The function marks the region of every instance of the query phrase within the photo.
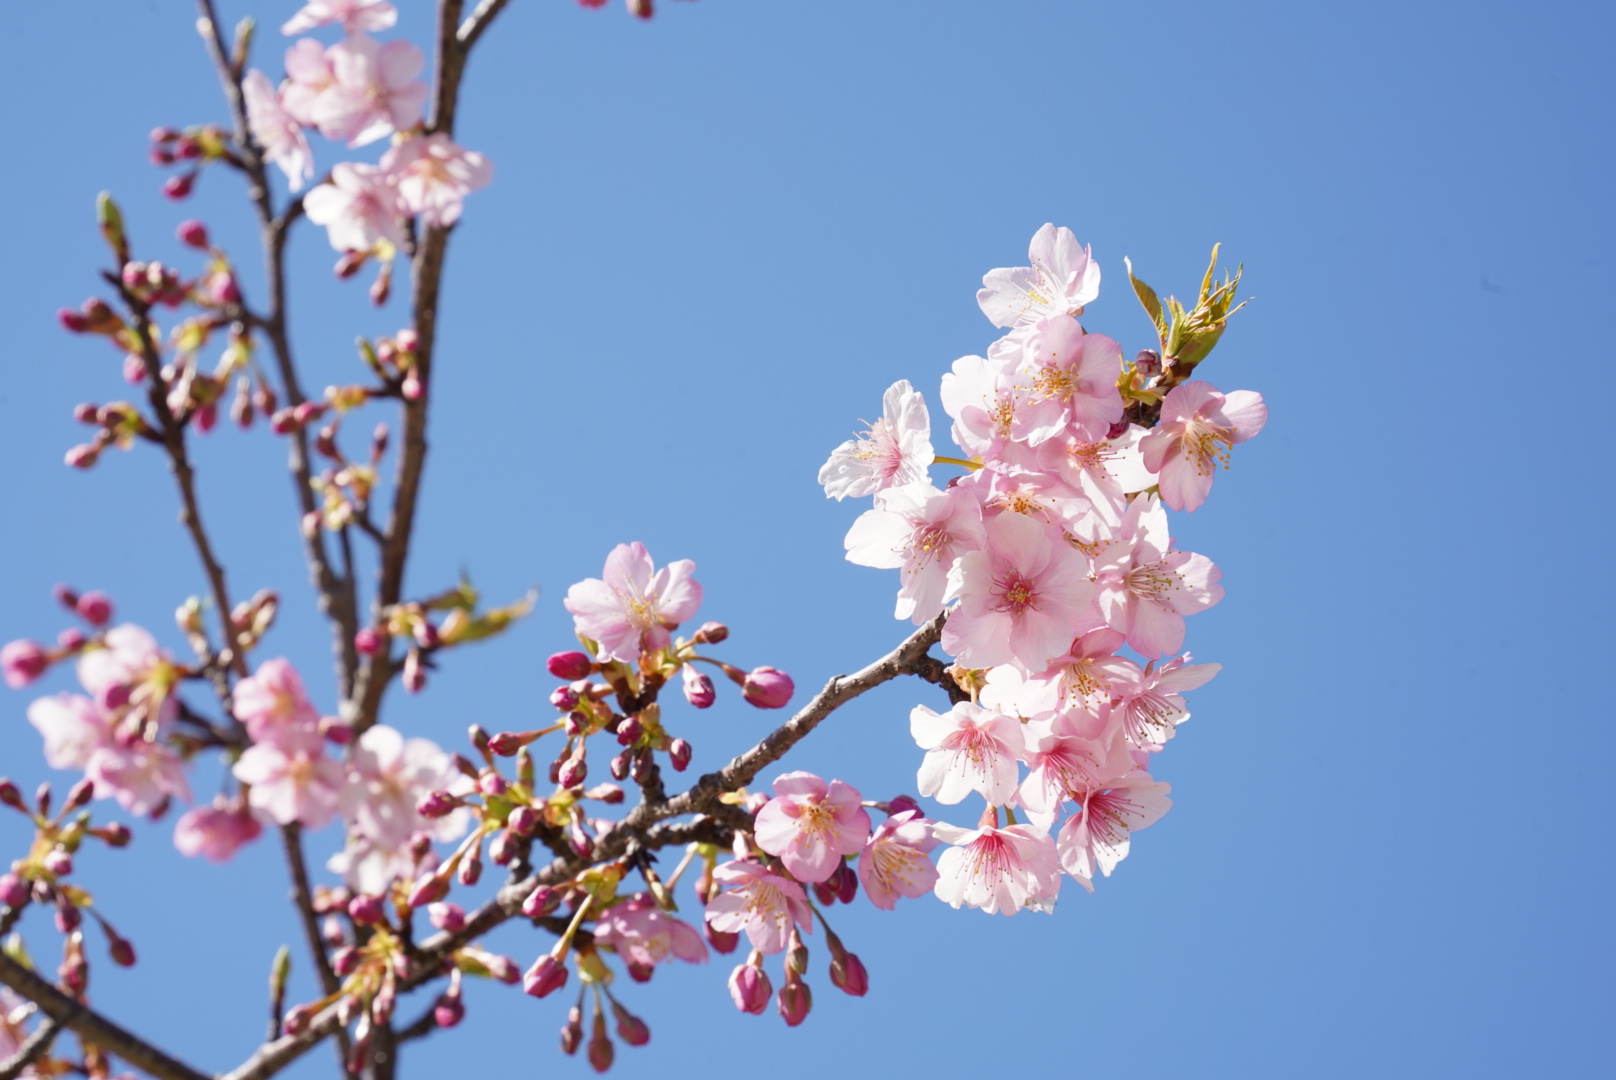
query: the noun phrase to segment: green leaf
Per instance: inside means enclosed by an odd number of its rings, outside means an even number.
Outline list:
[[[1155,291],[1146,283],[1134,276],[1131,260],[1124,258],[1131,284],[1137,296],[1156,327],[1159,339],[1164,343],[1168,334],[1168,325],[1163,313],[1161,301]]]

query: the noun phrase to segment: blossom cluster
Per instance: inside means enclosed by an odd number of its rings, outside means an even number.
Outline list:
[[[917,777],[920,794],[954,805],[975,791],[989,804],[976,829],[936,825],[932,834],[952,847],[940,859],[936,894],[948,902],[1006,914],[1053,905],[1065,872],[1088,889],[1128,854],[1131,834],[1157,821],[1169,808],[1168,785],[1151,777],[1151,760],[1189,715],[1183,695],[1213,677],[1220,665],[1191,663],[1183,648],[1186,619],[1223,598],[1219,569],[1205,556],[1174,547],[1166,510],[1193,511],[1203,504],[1231,447],[1259,433],[1267,417],[1260,394],[1223,391],[1194,378],[1187,341],[1209,350],[1233,289],[1203,285],[1202,304],[1188,320],[1169,326],[1148,286],[1134,284],[1163,333],[1163,353],[1146,349],[1128,363],[1117,341],[1086,329],[1078,319],[1099,294],[1100,267],[1069,230],[1045,224],[1031,240],[1028,266],[990,271],[977,298],[983,313],[1005,332],[982,356],[964,356],[941,381],[940,400],[963,458],[935,455],[925,399],[905,380],[887,390],[882,418],[834,451],[818,476],[829,497],[873,496],[874,508],[857,518],[846,537],[847,559],[860,565],[900,570],[896,617],[921,624],[945,612],[940,646],[955,658],[954,678],[970,696],[942,714],[920,705],[911,716],[911,732],[925,755]],[[966,469],[939,489],[929,477],[938,463]],[[1183,326],[1214,326],[1193,340]]]

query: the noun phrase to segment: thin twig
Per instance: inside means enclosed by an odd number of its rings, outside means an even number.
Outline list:
[[[205,1074],[182,1062],[128,1031],[62,991],[11,957],[0,951],[0,982],[24,997],[36,1003],[44,1014],[66,1028],[160,1080],[211,1080]]]
[[[401,1044],[421,1038],[432,1033],[439,1028],[436,1019],[436,1002],[408,1025],[398,1030],[395,1037],[396,1043]]]
[[[47,1017],[17,1049],[12,1055],[0,1063],[0,1080],[16,1080],[24,1070],[37,1061],[47,1053],[54,1039],[61,1029],[60,1024],[54,1019]]]

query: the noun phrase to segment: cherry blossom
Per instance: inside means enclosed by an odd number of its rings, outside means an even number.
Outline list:
[[[1159,424],[1139,441],[1145,465],[1158,476],[1162,500],[1175,510],[1193,511],[1203,504],[1212,486],[1216,465],[1228,466],[1230,447],[1258,435],[1267,421],[1267,409],[1260,394],[1252,391],[1236,391],[1226,395],[1204,381],[1189,381],[1172,388],[1163,400]]]
[[[941,716],[922,704],[911,712],[911,733],[918,745],[927,751],[918,774],[919,793],[924,796],[935,796],[942,804],[958,804],[972,791],[980,792],[994,806],[1008,803],[1015,791],[1018,778],[1017,760],[1025,747],[1021,725],[1016,718],[995,713],[970,702],[959,702]]]
[[[1131,424],[1127,431],[1115,438],[1092,441],[1070,434],[1045,442],[1038,450],[1037,468],[1046,474],[1056,476],[1088,499],[1095,512],[1112,528],[1116,527],[1126,506],[1126,494],[1145,490],[1156,483],[1156,479],[1145,467],[1137,445],[1146,429]]]
[[[893,910],[899,897],[916,898],[932,890],[938,878],[938,871],[928,857],[939,842],[932,832],[932,825],[919,810],[909,810],[891,815],[872,833],[858,859],[857,872],[865,894],[875,906],[883,910]]]
[[[929,414],[922,395],[905,379],[888,388],[883,397],[883,415],[863,433],[837,447],[820,471],[818,478],[828,497],[840,500],[849,496],[863,496],[906,484],[927,482],[929,468],[934,459],[930,435]]]
[[[887,489],[876,496],[876,508],[865,512],[853,523],[844,542],[848,561],[864,566],[900,569],[900,586],[894,617],[913,621],[918,626],[941,612],[950,570],[959,554],[986,546],[981,505],[970,491],[956,486],[941,492],[926,482]]]
[[[976,459],[994,463],[1004,457],[1011,446],[1012,427],[1022,391],[1014,383],[1003,380],[995,366],[982,357],[972,355],[955,360],[950,372],[941,377],[940,399],[946,413],[955,420],[950,433],[957,444]]]
[[[424,56],[420,49],[408,41],[398,40],[382,44],[363,34],[354,34],[336,43],[325,52],[334,81],[316,95],[309,109],[309,117],[327,138],[346,142],[351,147],[362,146],[419,124],[429,88],[417,79],[424,67]]]
[[[1088,609],[1095,592],[1084,557],[1053,536],[1045,525],[1021,514],[1001,514],[986,524],[988,548],[963,554],[950,572],[947,598],[961,601],[942,629],[942,647],[968,667],[991,667],[1014,660],[1040,671],[1050,657],[1062,654],[1072,639],[1073,627]]]
[[[326,227],[331,245],[336,251],[371,251],[382,241],[397,246],[403,243],[403,232],[397,195],[383,172],[376,167],[359,164],[339,163],[333,167],[330,182],[318,185],[304,196],[304,209],[310,221]]]
[[[1117,699],[1111,710],[1128,741],[1140,749],[1158,751],[1190,715],[1181,693],[1202,686],[1221,670],[1221,664],[1189,664],[1189,654],[1157,666],[1153,660],[1141,671],[1135,667],[1132,675],[1118,682],[1114,689]]]
[[[766,956],[785,950],[793,924],[812,934],[812,918],[802,886],[796,882],[771,872],[756,862],[748,859],[730,861],[716,868],[712,879],[725,890],[706,904],[706,920],[714,930],[731,933],[745,932],[754,948]]]
[[[1013,437],[1035,447],[1057,436],[1071,434],[1087,440],[1105,439],[1112,425],[1122,418],[1124,405],[1116,386],[1122,360],[1121,346],[1114,340],[1101,334],[1086,334],[1076,319],[1060,314],[1037,322],[1013,360],[1014,370],[1003,372],[1023,388],[1011,427]]]
[[[1172,805],[1169,783],[1155,781],[1145,771],[1136,769],[1103,784],[1084,794],[1080,808],[1061,829],[1057,844],[1061,866],[1091,892],[1095,867],[1107,876],[1129,852],[1131,832],[1143,829],[1161,818]]]
[[[405,739],[396,729],[378,723],[361,734],[350,756],[346,785],[342,793],[341,810],[353,833],[385,848],[404,848],[415,833],[426,833],[441,841],[452,841],[462,835],[470,823],[469,812],[462,808],[432,820],[421,816],[416,809],[423,798],[436,790],[465,795],[473,783],[455,769],[449,756],[432,741],[422,738]]]
[[[1184,616],[1209,608],[1222,599],[1225,590],[1217,583],[1222,573],[1203,555],[1171,550],[1165,512],[1154,495],[1135,499],[1124,516],[1116,541],[1095,560],[1097,599],[1106,623],[1125,634],[1128,645],[1151,659],[1180,650],[1185,635]]]
[[[243,99],[252,136],[263,149],[265,158],[279,167],[286,176],[291,191],[299,191],[312,176],[314,167],[312,151],[300,123],[282,106],[279,96],[265,75],[261,71],[253,70],[247,73],[242,82]]]
[[[703,589],[693,578],[695,563],[688,559],[676,561],[658,571],[642,543],[619,544],[607,557],[602,579],[587,579],[570,587],[563,605],[573,615],[577,633],[598,643],[600,659],[636,662],[642,650],[664,649],[670,643],[670,630],[693,616],[700,604]]]
[[[279,658],[262,662],[252,676],[239,680],[234,695],[234,712],[254,742],[303,742],[318,729],[319,714],[309,702],[300,676],[287,660]]]
[[[173,797],[189,800],[190,794],[182,760],[164,743],[146,741],[136,736],[122,741],[110,741],[94,750],[84,765],[85,775],[94,782],[97,798],[113,797],[125,810],[140,816],[159,814]]]
[[[983,278],[984,288],[977,293],[977,301],[983,312],[995,326],[1006,328],[1029,326],[1052,315],[1076,316],[1098,296],[1101,269],[1090,257],[1090,248],[1082,247],[1069,229],[1046,223],[1034,235],[1029,246],[1029,267],[1001,268],[989,271]]]
[[[28,720],[44,738],[44,754],[47,764],[56,769],[84,769],[93,752],[111,741],[110,723],[98,705],[89,698],[79,695],[61,693],[53,696],[37,699],[27,709]]]
[[[254,811],[281,825],[299,822],[309,829],[319,829],[335,816],[339,808],[344,781],[343,769],[340,763],[323,755],[323,745],[316,739],[300,744],[257,743],[245,750],[232,769],[235,779],[250,786],[249,803]]]
[[[397,192],[399,205],[406,214],[419,214],[428,225],[450,227],[459,219],[465,195],[488,184],[492,178],[492,166],[482,154],[462,149],[441,132],[430,135],[411,137],[395,145],[384,154],[380,162],[381,169],[390,176]]]
[[[160,720],[170,719],[176,705],[168,695],[174,676],[173,663],[148,631],[134,624],[123,624],[107,631],[98,643],[92,642],[78,658],[76,673],[80,683],[105,709],[119,709],[127,703],[144,715],[155,708]]]
[[[182,815],[176,823],[174,838],[175,847],[186,857],[201,856],[215,863],[227,862],[243,846],[257,838],[261,832],[261,825],[240,800],[228,800],[221,796],[216,796],[211,806],[193,808]]]
[[[1031,769],[1018,791],[1020,801],[1035,823],[1047,830],[1056,818],[1065,799],[1078,799],[1106,778],[1128,771],[1133,765],[1125,744],[1117,735],[1089,737],[1063,715],[1027,724],[1027,749],[1023,757]]]
[[[756,814],[755,837],[759,848],[780,858],[788,871],[802,883],[825,882],[838,867],[843,857],[861,852],[871,831],[870,818],[861,805],[860,792],[840,780],[825,781],[809,772],[796,771],[783,774],[774,780],[775,795]]]
[[[279,102],[287,117],[303,127],[316,127],[315,107],[320,98],[337,83],[327,48],[314,38],[303,38],[286,49],[284,60],[287,78],[279,89]]]
[[[281,29],[283,34],[290,35],[307,31],[323,25],[339,23],[350,33],[357,31],[376,31],[391,28],[397,21],[397,10],[389,0],[309,0]]]
[[[1073,641],[1068,654],[1052,659],[1045,671],[1017,682],[1016,692],[1010,695],[983,695],[995,706],[1006,696],[1020,715],[1029,716],[1061,709],[1082,709],[1096,716],[1110,702],[1114,685],[1137,675],[1139,668],[1131,661],[1113,654],[1124,644],[1125,634],[1102,625],[1086,632]],[[993,682],[1006,683],[1010,678],[999,678],[996,668]]]
[[[1013,825],[1000,829],[985,822],[975,831],[941,823],[934,824],[933,831],[938,839],[952,846],[938,858],[935,894],[953,907],[971,906],[992,914],[1014,915],[1024,908],[1047,912],[1052,910],[1061,886],[1060,868],[1054,842],[1046,832],[1031,825]]]
[[[45,648],[35,641],[19,640],[8,643],[0,651],[0,670],[7,686],[16,689],[32,683],[49,667],[50,658]]]
[[[612,947],[628,962],[648,967],[673,959],[694,963],[706,962],[710,953],[699,932],[687,923],[664,912],[648,894],[638,894],[608,909],[596,925],[595,938],[597,944]]]

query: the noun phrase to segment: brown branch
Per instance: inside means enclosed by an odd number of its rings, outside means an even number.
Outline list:
[[[508,0],[481,0],[475,10],[460,25],[456,35],[463,51],[469,52],[494,18],[505,6]]]
[[[16,1080],[24,1070],[48,1053],[50,1046],[61,1029],[60,1024],[55,1020],[47,1017],[10,1057],[0,1063],[0,1080]]]
[[[408,1025],[398,1030],[395,1037],[396,1043],[401,1044],[424,1037],[434,1032],[438,1027],[436,1020],[436,1001],[424,1011],[424,1012]]]
[[[17,906],[0,906],[0,938],[9,934],[28,905],[28,900]]]
[[[57,1023],[160,1080],[211,1080],[206,1075],[153,1046],[62,991],[31,970],[5,954],[0,952],[0,982],[38,1005],[42,1012]]]

